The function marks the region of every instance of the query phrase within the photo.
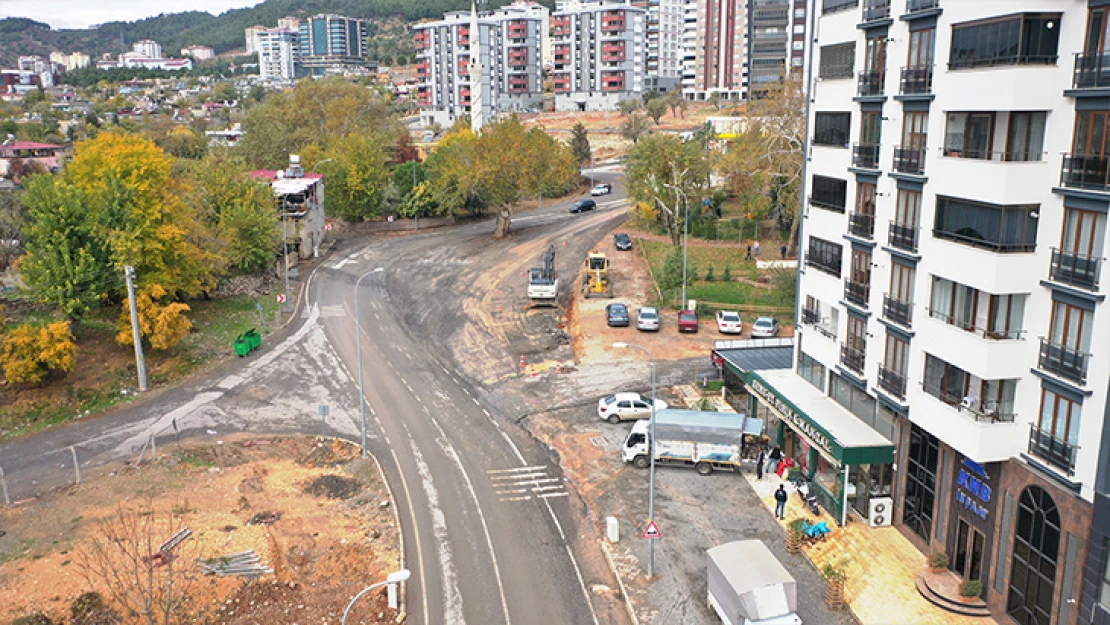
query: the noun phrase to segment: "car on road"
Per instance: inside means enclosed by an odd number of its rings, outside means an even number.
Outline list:
[[[622,392],[600,399],[598,403],[598,415],[600,419],[606,420],[610,423],[616,424],[623,420],[651,418],[651,399],[636,393]],[[669,405],[661,399],[655,399],[655,411],[666,409]]]
[[[571,213],[578,213],[593,210],[597,208],[596,202],[591,199],[581,199],[576,201],[570,210]]]
[[[633,244],[631,237],[625,233],[618,233],[614,235],[614,245],[617,250],[622,251],[628,251],[632,250]]]
[[[657,309],[652,307],[643,307],[638,309],[637,318],[637,329],[643,331],[659,331],[661,324],[661,320]]]
[[[716,314],[716,319],[718,331],[723,334],[741,334],[743,330],[743,325],[741,317],[739,313],[734,311],[718,311]]]
[[[626,327],[630,325],[630,319],[627,307],[621,303],[611,303],[606,306],[606,312],[607,322],[610,327]]]
[[[681,310],[678,315],[678,332],[687,332],[698,333],[698,320],[696,312],[692,310]]]
[[[780,325],[778,320],[773,318],[764,316],[757,319],[752,326],[751,335],[754,338],[762,338],[773,337],[777,335],[780,329]]]
[[[597,196],[606,195],[611,193],[612,189],[611,185],[607,183],[600,184],[596,184],[591,191],[591,196]]]

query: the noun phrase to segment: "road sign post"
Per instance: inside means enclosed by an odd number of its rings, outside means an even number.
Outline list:
[[[642,538],[652,540],[663,537],[657,525],[654,520],[649,520],[649,521],[642,535]]]

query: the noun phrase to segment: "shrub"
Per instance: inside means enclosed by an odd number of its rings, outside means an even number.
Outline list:
[[[170,348],[192,331],[192,324],[184,314],[191,309],[186,303],[168,301],[164,303],[158,301],[168,297],[166,290],[159,285],[153,284],[142,289],[136,296],[136,303],[139,318],[140,336],[148,339],[153,348],[163,350]],[[131,322],[129,301],[123,300],[118,325],[117,343],[124,345],[133,345],[133,333]]]
[[[25,616],[21,617],[11,622],[11,625],[56,625],[56,622],[43,613],[37,611]]]
[[[800,535],[804,532],[804,528],[806,523],[804,519],[797,518],[788,523],[788,530],[791,534],[796,536]]]
[[[928,567],[935,569],[943,569],[948,567],[948,557],[946,553],[942,552],[933,552],[927,557]]]
[[[118,625],[122,619],[118,613],[106,604],[102,596],[96,592],[84,592],[70,605],[71,615],[71,625]]]
[[[705,281],[711,282],[715,281],[714,271],[712,266],[708,266],[705,276]]]
[[[977,580],[963,580],[959,586],[959,593],[961,597],[980,597],[983,590],[983,585],[981,581]]]
[[[14,383],[40,383],[54,370],[69,371],[75,366],[77,349],[73,335],[67,322],[60,321],[44,325],[26,324],[18,326],[6,335],[0,345],[0,365],[8,381]]]
[[[843,570],[838,567],[835,567],[831,564],[826,564],[821,571],[822,576],[829,581],[845,581],[846,575]]]
[[[722,273],[722,279],[727,282],[731,282],[732,278],[731,265],[727,262]]]

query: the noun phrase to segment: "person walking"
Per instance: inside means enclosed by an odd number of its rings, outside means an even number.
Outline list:
[[[776,445],[769,454],[769,459],[766,466],[766,472],[771,473],[777,472],[778,467],[781,461],[782,456],[782,452],[780,447]]]
[[[755,258],[758,259],[760,256],[760,241],[756,240],[753,245],[753,253]]]
[[[776,518],[783,520],[785,519],[785,506],[788,499],[788,495],[783,484],[780,484],[778,489],[775,491],[774,496],[776,502],[775,513]]]
[[[762,480],[764,471],[765,452],[761,447],[759,454],[756,464],[756,468],[757,480]]]
[[[751,244],[748,244],[746,249],[746,253],[745,260],[751,260],[752,258],[752,248]]]
[[[780,246],[780,253],[781,259],[785,260],[787,256],[787,252],[788,250],[787,245],[784,244]]]

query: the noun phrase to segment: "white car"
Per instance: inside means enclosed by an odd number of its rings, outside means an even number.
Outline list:
[[[660,328],[660,317],[656,308],[648,307],[643,307],[638,309],[637,318],[637,329],[643,331],[658,331]]]
[[[603,183],[601,184],[596,184],[591,191],[591,196],[598,196],[605,195],[611,193],[612,188],[610,184]]]
[[[651,399],[644,397],[638,393],[616,393],[616,394],[600,399],[598,405],[598,415],[600,419],[606,420],[610,423],[616,424],[623,420],[636,419],[646,419],[651,417]],[[669,405],[664,401],[656,398],[655,405],[655,411],[666,409]]]
[[[718,311],[716,314],[716,320],[719,332],[723,334],[741,334],[743,330],[743,325],[741,317],[739,313],[734,311]]]
[[[773,337],[778,334],[780,327],[778,320],[770,317],[760,317],[753,323],[751,334],[752,338],[764,338]]]

